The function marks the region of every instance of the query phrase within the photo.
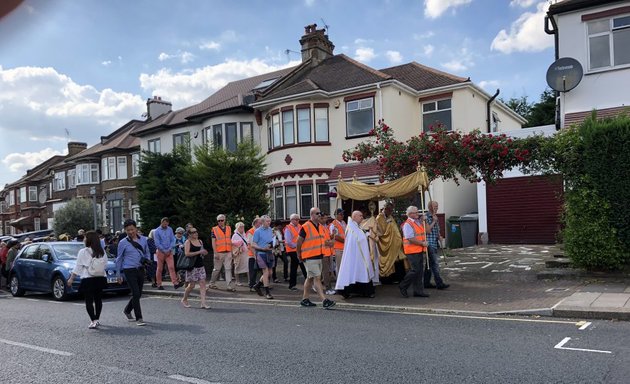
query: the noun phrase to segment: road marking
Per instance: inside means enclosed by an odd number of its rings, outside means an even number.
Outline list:
[[[568,350],[578,351],[585,352],[602,353],[609,354],[613,353],[610,351],[598,350],[588,349],[576,348],[564,347],[564,346],[567,342],[571,340],[571,338],[569,337],[565,337],[562,341],[555,346],[554,347],[555,349]]]
[[[584,330],[592,324],[591,322],[583,322],[583,324],[577,329],[581,330]]]
[[[197,384],[222,384],[218,382],[210,382],[202,379],[191,377],[184,376],[180,375],[169,375],[171,376],[167,376],[172,379],[190,383]]]
[[[345,303],[338,303],[334,310],[341,311],[372,312],[416,316],[439,317],[459,318],[487,320],[525,322],[556,324],[566,324],[575,325],[575,321],[551,320],[501,317],[491,316],[485,316],[483,312],[468,311],[469,315],[448,313],[424,312],[410,312],[406,307],[392,307],[392,310],[383,310],[376,306],[371,307],[366,305],[362,305],[357,308],[352,308],[357,304]],[[250,299],[235,299],[230,300],[222,299],[206,299],[210,302],[214,303],[237,304],[284,307],[301,309],[299,303],[295,303],[291,301],[276,300],[270,301],[244,301]],[[182,300],[178,298],[155,296],[151,296],[151,298],[163,300]],[[425,309],[429,311],[446,311],[441,309]],[[196,299],[189,299],[196,301]]]
[[[74,354],[69,352],[61,351],[53,349],[46,348],[33,345],[16,342],[4,339],[0,339],[0,342],[5,344],[12,345],[39,351],[52,354],[64,356],[73,356]]]

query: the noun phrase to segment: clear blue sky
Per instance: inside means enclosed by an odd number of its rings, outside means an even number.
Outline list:
[[[93,145],[103,136],[144,112],[146,99],[155,94],[173,102],[175,108],[182,108],[203,99],[230,81],[296,64],[300,56],[287,50],[300,52],[299,40],[307,23],[328,24],[329,37],[335,45],[335,53],[343,53],[377,69],[414,61],[471,79],[492,94],[499,87],[503,99],[524,96],[535,102],[545,88],[545,71],[553,60],[553,39],[543,32],[543,17],[548,5],[544,0],[396,0],[378,1],[344,0],[179,0],[25,0],[20,7],[0,20],[0,186],[16,180],[27,170],[53,155],[64,153],[68,138]]]

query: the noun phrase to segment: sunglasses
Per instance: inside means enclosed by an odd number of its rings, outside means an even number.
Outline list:
[[[196,234],[199,232],[197,231],[194,231],[190,232],[190,234]]]
[[[217,221],[219,222],[224,222],[225,220],[224,219],[220,219],[220,220]]]
[[[320,217],[322,213],[320,212],[316,212],[315,215],[320,215]]]

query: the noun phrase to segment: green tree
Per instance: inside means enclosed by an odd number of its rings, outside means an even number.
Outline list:
[[[528,119],[531,111],[532,105],[528,101],[527,96],[522,96],[519,98],[511,98],[507,101],[501,100],[504,104],[514,111],[523,118]]]
[[[265,214],[268,210],[269,203],[266,197],[267,186],[264,175],[266,167],[264,156],[260,154],[259,148],[247,140],[240,144],[234,152],[208,146],[202,146],[195,149],[195,162],[185,170],[186,183],[180,186],[179,204],[182,208],[182,214],[205,236],[209,235],[211,226],[216,225],[216,216],[221,213],[227,215],[228,221],[232,226],[238,221],[242,220],[248,225],[255,216]]]
[[[90,230],[88,229],[93,229],[94,221],[94,209],[92,201],[88,199],[76,198],[71,200],[62,208],[55,212],[54,221],[54,230],[56,234],[69,233],[72,237],[76,235],[79,229]]]
[[[161,217],[169,217],[172,225],[184,226],[186,218],[181,218],[182,208],[180,200],[182,195],[182,186],[189,182],[186,178],[186,171],[191,165],[191,158],[190,153],[185,146],[180,146],[171,153],[162,154],[158,153],[144,152],[140,164],[140,170],[137,182],[138,197],[140,208],[141,224],[147,234],[149,229],[156,228],[160,223]]]
[[[519,98],[511,98],[507,101],[501,100],[508,107],[513,110],[527,121],[523,127],[525,128],[538,126],[555,124],[556,101],[554,92],[550,89],[546,89],[540,96],[539,101],[535,103],[529,103],[527,96],[522,96]]]

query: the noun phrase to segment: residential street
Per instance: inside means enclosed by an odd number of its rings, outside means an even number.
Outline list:
[[[148,326],[140,327],[126,321],[121,313],[126,298],[107,297],[101,318],[102,329],[87,330],[89,321],[81,300],[57,303],[47,295],[33,295],[22,298],[13,298],[5,292],[0,292],[0,352],[2,359],[0,383],[182,383],[314,383],[578,383],[625,383],[630,374],[630,322],[594,321],[585,325],[569,319],[470,316],[423,313],[390,313],[343,308],[327,311],[320,307],[307,309],[285,301],[238,302],[230,299],[211,300],[212,310],[193,308],[183,308],[176,297],[144,297],[142,304]]]

